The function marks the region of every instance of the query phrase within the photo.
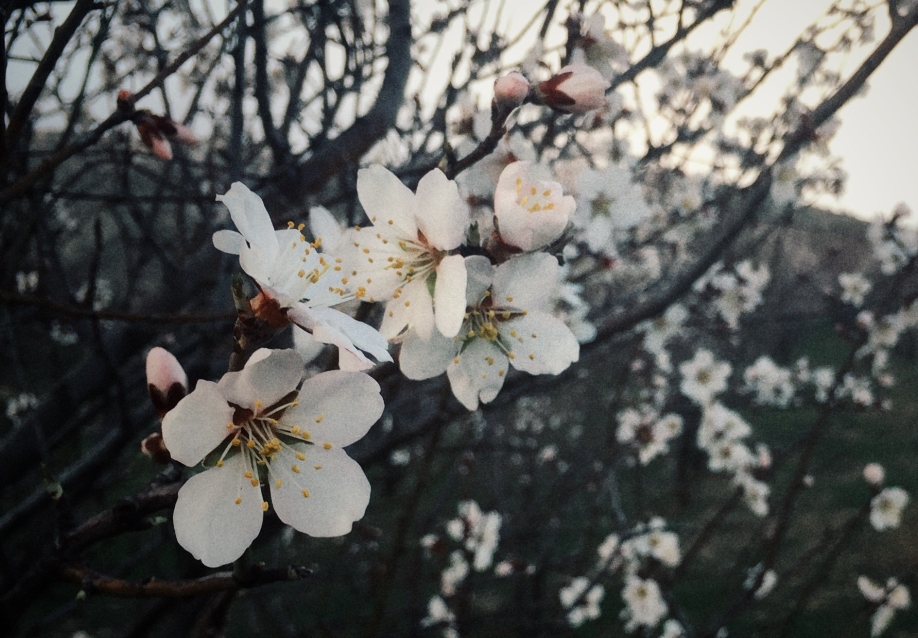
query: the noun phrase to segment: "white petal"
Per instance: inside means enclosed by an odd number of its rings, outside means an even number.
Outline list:
[[[433,303],[426,280],[414,280],[404,287],[402,296],[406,303],[412,304],[408,307],[409,327],[414,328],[422,338],[428,338],[434,330],[434,324]]]
[[[389,362],[393,360],[388,352],[388,344],[386,339],[373,327],[332,308],[312,308],[312,313],[316,320],[322,322],[335,328],[347,337],[356,348],[371,355],[381,362]]]
[[[242,453],[225,460],[223,467],[214,467],[189,479],[180,489],[173,515],[176,537],[180,545],[208,567],[217,567],[234,561],[239,558],[257,536],[261,528],[263,516],[261,488],[253,486],[244,476],[246,469]]]
[[[343,237],[344,230],[342,226],[332,214],[325,208],[321,206],[315,206],[310,208],[309,219],[310,230],[315,240],[321,239],[321,245],[324,252],[332,253],[340,243]]]
[[[564,322],[548,314],[539,312],[531,312],[526,315],[500,325],[499,329],[502,337],[510,343],[515,356],[511,359],[511,364],[516,368],[532,374],[558,374],[568,368],[570,364],[579,359],[579,342]],[[516,336],[509,335],[512,330]]]
[[[383,319],[380,326],[380,332],[384,338],[391,340],[395,338],[405,330],[408,324],[410,314],[408,308],[404,304],[404,299],[402,297],[395,299],[390,299],[386,304],[384,311]]]
[[[338,348],[338,368],[341,370],[355,372],[367,371],[373,368],[375,364],[365,356],[354,354],[343,348]]]
[[[358,171],[357,186],[358,198],[368,217],[377,226],[388,226],[398,229],[403,236],[414,239],[417,235],[417,227],[415,221],[415,195],[391,172],[379,165],[375,165]]]
[[[534,253],[512,258],[495,269],[493,289],[495,304],[502,306],[506,305],[525,310],[538,310],[544,308],[558,284],[559,268],[557,261],[553,256],[543,253]]]
[[[221,230],[214,233],[212,240],[215,247],[222,252],[235,255],[239,255],[244,243],[244,239],[242,235],[235,231],[229,230]]]
[[[223,195],[218,195],[216,199],[224,203],[230,211],[231,217],[238,230],[249,243],[267,253],[272,254],[277,251],[277,241],[275,237],[273,225],[261,199],[241,182],[234,182],[227,193]]]
[[[446,337],[455,337],[462,325],[466,308],[466,297],[467,275],[464,258],[460,255],[451,255],[442,259],[437,269],[437,275],[434,294],[434,310],[437,329]]]
[[[219,383],[220,389],[228,401],[245,408],[254,409],[257,400],[264,407],[268,407],[276,403],[286,395],[295,390],[303,376],[304,366],[302,358],[292,349],[285,350],[272,350],[268,357],[248,363],[242,371],[226,373]]]
[[[465,265],[467,273],[467,281],[466,290],[467,306],[477,306],[483,300],[485,293],[491,285],[493,276],[494,268],[488,258],[481,255],[474,255],[465,258]]]
[[[508,369],[507,358],[497,347],[485,340],[475,338],[458,357],[459,363],[451,363],[447,371],[453,393],[466,408],[472,411],[476,410],[479,402],[488,403],[496,397],[502,387]]]
[[[317,341],[307,332],[294,324],[292,334],[293,334],[294,346],[296,350],[306,364],[310,363],[321,353],[326,345]]]
[[[270,466],[272,503],[279,518],[285,523],[304,533],[320,537],[340,536],[346,534],[351,530],[353,522],[362,518],[369,502],[371,488],[361,467],[342,450],[337,447],[327,451],[320,446],[297,445],[295,449],[305,455],[305,461],[298,461],[292,452],[282,453]],[[301,472],[296,472],[292,469],[295,464]],[[281,486],[277,488],[277,479],[281,479]]]
[[[162,429],[165,445],[174,459],[188,466],[192,466],[200,462],[210,451],[214,450],[229,433],[226,426],[232,422],[234,409],[227,404],[227,399],[215,383],[204,380],[199,380],[194,391],[185,397],[164,417]]]
[[[428,341],[421,338],[412,330],[407,334],[400,351],[399,360],[400,369],[407,378],[415,380],[428,379],[439,375],[446,371],[449,364],[457,354],[459,350],[459,344],[452,338],[445,337],[437,331],[433,331]]]
[[[289,409],[282,419],[283,424],[291,427],[297,425],[311,434],[310,441],[320,446],[327,442],[336,447],[347,446],[362,438],[382,414],[384,406],[378,383],[365,373],[344,371],[328,371],[306,380],[301,387],[297,400],[298,405]]]
[[[418,185],[416,200],[417,225],[431,245],[441,250],[452,250],[464,243],[470,220],[469,210],[459,193],[456,183],[450,180],[438,169],[434,169],[422,177]]]

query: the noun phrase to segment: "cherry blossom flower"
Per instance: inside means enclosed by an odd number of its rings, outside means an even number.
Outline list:
[[[667,614],[667,607],[656,580],[645,579],[635,576],[629,576],[626,580],[626,585],[622,592],[622,597],[626,604],[626,608],[622,611],[622,617],[627,619],[625,630],[630,633],[639,627],[655,627]]]
[[[547,179],[547,171],[529,162],[514,162],[506,167],[501,174],[494,196],[495,216],[501,240],[523,251],[532,251],[544,247],[562,235],[576,207],[574,197],[563,195],[562,186],[558,183]]]
[[[897,610],[907,609],[912,604],[908,589],[893,578],[888,579],[885,587],[878,584],[864,576],[859,576],[857,580],[857,586],[866,600],[878,606],[871,618],[871,637],[879,636],[885,631]]]
[[[178,543],[211,568],[237,560],[259,533],[268,504],[263,499],[261,485],[268,484],[273,506],[281,521],[310,536],[339,536],[349,532],[354,521],[361,519],[369,501],[370,486],[360,466],[342,450],[362,437],[382,413],[383,403],[377,382],[363,373],[331,370],[300,383],[303,372],[302,360],[294,350],[261,350],[255,353],[242,371],[226,373],[218,384],[201,379],[194,390],[164,417],[163,438],[174,460],[193,467],[214,451],[214,460],[207,470],[189,479],[180,490],[173,517]]]
[[[375,329],[329,307],[354,297],[346,288],[336,285],[334,279],[340,276],[340,259],[332,262],[317,250],[322,238],[313,243],[307,242],[299,227],[275,231],[261,198],[237,181],[225,195],[216,197],[226,205],[239,232],[223,229],[212,236],[215,247],[223,252],[239,256],[241,267],[257,284],[261,292],[252,302],[256,314],[281,328],[288,322],[310,333],[316,341],[336,345],[339,349],[339,361],[342,369],[361,370],[371,368],[373,363],[364,353],[368,353],[379,361],[391,361],[386,341]]]
[[[727,379],[730,375],[732,368],[728,362],[717,362],[714,358],[713,353],[705,349],[699,349],[693,359],[680,365],[679,370],[683,378],[680,387],[683,394],[699,404],[705,405],[713,401],[714,397],[724,391],[727,386]]]
[[[906,491],[898,487],[891,487],[884,489],[871,500],[870,524],[878,531],[898,528],[901,522],[901,510],[908,504],[909,496]]]
[[[466,271],[463,256],[450,253],[464,243],[469,225],[469,211],[458,192],[457,186],[438,169],[430,171],[419,182],[415,195],[392,173],[379,165],[359,170],[357,182],[358,197],[373,226],[354,229],[351,278],[358,298],[371,302],[388,300],[380,332],[387,338],[392,339],[409,327],[426,337],[436,328],[445,337],[454,337],[460,329],[465,308]],[[350,285],[351,281],[346,277],[341,282]]]
[[[872,287],[871,283],[861,273],[839,273],[838,280],[842,290],[841,301],[858,307],[862,305],[865,297],[870,291]]]
[[[573,627],[578,627],[588,620],[596,619],[602,614],[599,606],[605,595],[605,588],[600,584],[590,584],[590,580],[585,577],[572,578],[570,583],[559,591],[559,598],[562,605],[568,611],[567,616],[568,623]]]
[[[468,275],[467,308],[458,337],[449,339],[436,332],[425,338],[414,330],[406,335],[400,355],[400,368],[409,379],[426,379],[447,372],[453,393],[460,402],[470,410],[476,410],[480,401],[487,404],[495,398],[503,385],[509,364],[529,374],[558,374],[579,358],[579,345],[569,327],[546,311],[553,289],[557,286],[559,265],[553,256],[542,253],[533,253],[510,259],[494,269],[485,257],[475,256],[465,258]]]

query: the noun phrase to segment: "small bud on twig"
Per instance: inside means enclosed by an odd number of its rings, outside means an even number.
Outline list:
[[[611,85],[600,72],[582,63],[576,63],[564,67],[554,76],[546,81],[539,83],[536,94],[543,104],[557,111],[564,113],[583,113],[600,108],[606,104],[605,92]]]
[[[154,347],[148,354],[146,360],[146,372],[149,395],[159,417],[163,418],[187,393],[188,379],[184,370],[176,358],[166,350],[160,347]]]

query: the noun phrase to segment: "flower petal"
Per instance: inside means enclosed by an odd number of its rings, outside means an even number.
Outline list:
[[[371,487],[360,465],[339,448],[326,450],[321,447],[299,444],[293,449],[304,456],[306,460],[298,460],[293,451],[286,451],[270,464],[272,503],[279,518],[285,523],[304,533],[319,537],[329,537],[347,534],[351,530],[353,522],[362,518],[369,502]],[[281,482],[278,488],[278,478]]]
[[[464,243],[470,220],[470,214],[467,206],[459,194],[456,183],[448,179],[440,170],[435,168],[422,177],[417,188],[416,205],[417,225],[431,245],[441,250],[452,250]]]
[[[371,326],[355,319],[346,314],[331,308],[312,308],[311,311],[316,320],[335,328],[348,338],[356,348],[371,355],[381,362],[391,362],[392,358],[388,351],[388,342],[379,332]]]
[[[481,255],[474,255],[465,258],[465,265],[467,273],[466,298],[467,306],[477,306],[483,300],[485,293],[491,285],[493,277],[494,270],[493,266],[488,258]]]
[[[212,238],[213,244],[218,250],[228,254],[239,255],[245,243],[242,235],[236,231],[228,230],[221,230],[214,233]]]
[[[226,459],[222,467],[214,467],[189,479],[180,489],[173,515],[176,537],[180,545],[208,567],[216,567],[232,562],[240,557],[260,532],[263,517],[261,489],[244,477],[246,470],[243,453]]]
[[[261,198],[240,182],[235,182],[226,194],[217,196],[217,201],[221,201],[229,209],[232,220],[239,231],[250,244],[257,247],[263,252],[271,254],[275,253],[278,247],[272,222]]]
[[[357,186],[358,198],[368,217],[375,226],[390,227],[397,229],[401,235],[413,239],[417,237],[417,228],[415,220],[416,201],[415,196],[395,175],[380,165],[375,165],[358,171]]]
[[[304,381],[297,398],[297,405],[289,409],[282,419],[283,425],[296,425],[311,434],[310,441],[320,446],[327,443],[335,447],[347,446],[362,438],[382,414],[384,406],[378,383],[365,373],[344,371],[331,371],[322,373]]]
[[[311,334],[307,332],[298,326],[294,325],[292,330],[294,347],[303,360],[306,365],[314,360],[322,351],[326,345],[314,339]]]
[[[400,351],[399,360],[400,369],[407,378],[415,380],[428,379],[439,375],[446,371],[450,363],[459,351],[459,345],[453,338],[445,337],[438,331],[433,331],[429,339],[425,340],[418,336],[416,332],[410,331],[406,336]]]
[[[558,374],[568,368],[571,363],[579,359],[579,342],[564,322],[546,313],[538,312],[530,312],[525,315],[500,325],[499,329],[502,337],[512,344],[514,356],[511,360],[512,365],[516,368],[532,374]],[[515,337],[510,335],[511,330],[515,333]]]
[[[508,305],[525,310],[535,310],[544,309],[557,286],[559,277],[559,267],[557,261],[553,256],[543,253],[534,253],[512,258],[495,269],[492,292],[497,305]]]
[[[196,465],[228,435],[227,425],[232,422],[234,411],[216,383],[204,380],[199,380],[194,391],[185,397],[163,418],[162,431],[165,444],[174,459],[188,466]]]
[[[479,401],[487,404],[496,397],[502,387],[508,369],[507,358],[499,349],[486,340],[476,338],[471,341],[458,357],[459,362],[450,364],[447,371],[453,393],[464,406],[471,411],[477,410]]]
[[[437,275],[434,294],[434,310],[437,329],[446,337],[455,337],[462,325],[466,308],[466,298],[467,272],[465,266],[465,259],[460,255],[451,255],[442,259],[437,269]]]
[[[292,349],[271,350],[268,356],[257,360],[251,358],[242,371],[226,373],[218,384],[221,391],[228,401],[244,408],[254,409],[258,401],[265,407],[271,406],[296,388],[303,376],[304,366],[302,358]]]
[[[323,250],[332,254],[341,242],[344,235],[344,229],[334,216],[325,208],[321,206],[315,206],[310,208],[309,217],[309,224],[311,233],[316,241],[321,240],[321,245]]]

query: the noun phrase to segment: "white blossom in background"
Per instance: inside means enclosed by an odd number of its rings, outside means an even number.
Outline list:
[[[744,372],[745,391],[754,395],[753,399],[757,404],[784,408],[788,407],[795,394],[795,384],[791,370],[779,366],[769,357],[763,354]]]
[[[302,358],[293,350],[261,350],[254,353],[242,371],[226,373],[218,383],[200,380],[194,390],[165,415],[162,428],[164,440],[172,458],[190,467],[198,464],[213,450],[219,455],[207,470],[190,478],[180,489],[173,516],[178,543],[210,568],[226,564],[238,559],[259,533],[268,503],[263,500],[261,485],[268,484],[275,512],[281,521],[302,532],[321,537],[345,535],[363,515],[369,501],[370,486],[361,468],[342,448],[362,438],[384,411],[378,384],[366,374],[343,371],[326,372],[300,383],[303,373]]]
[[[871,500],[870,521],[871,525],[878,531],[898,528],[901,522],[901,513],[909,500],[909,494],[900,487],[891,487],[884,489]]]
[[[376,165],[358,171],[357,191],[360,202],[372,225],[364,228],[357,227],[351,232],[352,246],[342,284],[352,287],[358,299],[366,301],[387,301],[380,332],[390,340],[409,327],[427,339],[435,330],[447,337],[455,337],[461,325],[465,308],[466,271],[463,256],[451,253],[465,242],[470,220],[468,208],[460,196],[456,184],[436,168],[421,178],[415,194],[393,174],[381,166]]]
[[[770,272],[765,265],[754,268],[749,260],[736,264],[734,273],[719,271],[710,278],[709,285],[717,294],[713,306],[731,329],[736,329],[742,315],[755,309],[763,300],[762,293],[770,280]]]
[[[644,330],[644,347],[651,352],[658,355],[663,352],[668,342],[682,331],[684,322],[688,317],[688,312],[682,304],[673,304],[661,315],[641,325]]]
[[[753,596],[758,600],[764,599],[767,595],[773,591],[778,581],[777,573],[773,570],[768,570],[761,577],[760,583]],[[752,589],[759,578],[762,571],[763,565],[760,563],[748,571],[746,579],[744,583],[744,588],[748,590]]]
[[[896,611],[909,608],[911,604],[910,593],[906,587],[893,578],[889,578],[884,587],[864,576],[859,576],[857,580],[857,586],[866,600],[877,606],[875,611],[871,618],[871,637],[879,636],[887,629]]]
[[[759,517],[765,517],[769,512],[770,508],[768,500],[770,493],[770,487],[762,481],[757,479],[749,473],[740,470],[734,477],[733,483],[742,489],[745,503],[754,514]]]
[[[597,70],[607,79],[611,79],[614,73],[627,68],[629,61],[628,51],[625,47],[614,39],[606,29],[606,19],[600,12],[587,16],[572,14],[572,17],[579,17],[581,21],[581,36],[572,55],[572,61],[584,63]]]
[[[684,628],[674,619],[668,619],[664,624],[660,638],[685,638],[686,634]]]
[[[280,328],[288,322],[310,333],[315,341],[336,345],[339,349],[339,361],[342,369],[361,370],[371,368],[374,363],[363,353],[369,353],[378,361],[391,361],[386,341],[376,330],[330,307],[354,297],[346,288],[336,285],[342,267],[339,260],[332,261],[318,251],[321,238],[310,244],[301,232],[303,227],[294,228],[292,222],[287,229],[275,231],[261,198],[237,181],[226,194],[217,196],[217,200],[225,204],[238,231],[220,230],[213,235],[214,246],[223,252],[239,256],[240,266],[258,285],[261,293],[251,302],[256,314]]]
[[[577,205],[572,195],[564,195],[561,184],[551,180],[549,172],[544,168],[530,162],[515,162],[506,167],[501,175],[494,193],[494,206],[496,225],[502,241],[524,252],[537,250],[548,245],[562,235]]]
[[[21,421],[22,415],[40,405],[37,398],[33,393],[25,392],[7,399],[5,414],[10,421],[17,423]]]
[[[479,402],[488,403],[496,397],[502,387],[510,365],[529,374],[558,374],[579,358],[579,344],[570,329],[560,320],[549,313],[551,299],[558,284],[559,268],[556,258],[543,253],[531,253],[510,259],[495,268],[482,256],[467,257],[465,267],[468,273],[467,306],[459,334],[456,338],[447,338],[435,330],[427,338],[412,329],[405,337],[400,356],[400,369],[409,379],[427,379],[446,372],[454,395],[469,410],[476,411]]]
[[[741,440],[751,434],[751,426],[736,412],[727,408],[719,402],[715,402],[704,408],[699,428],[697,434],[697,443],[699,447],[709,452],[719,443],[723,441],[736,441]]]
[[[863,473],[864,478],[867,483],[872,486],[880,486],[884,482],[885,476],[885,470],[880,464],[874,463],[870,463],[865,466]]]
[[[842,289],[841,301],[852,305],[858,307],[862,305],[865,297],[872,289],[872,285],[869,280],[860,273],[841,273],[838,277],[839,284]]]
[[[614,257],[618,255],[617,242],[623,237],[622,233],[649,219],[653,213],[644,196],[642,185],[632,181],[632,171],[624,166],[611,165],[602,170],[587,168],[581,172],[577,185],[578,198],[577,209],[572,221],[578,229],[578,238],[586,243],[592,253]]]
[[[918,229],[904,227],[896,223],[902,219],[907,219],[911,214],[909,207],[902,203],[898,203],[893,209],[891,222],[887,222],[878,217],[869,225],[867,237],[872,247],[874,256],[880,263],[881,273],[888,275],[893,274],[918,252]]]
[[[459,638],[459,634],[455,627],[455,615],[449,608],[446,602],[439,596],[433,596],[428,603],[428,612],[426,617],[421,620],[421,627],[444,626],[443,634],[444,638]]]
[[[616,437],[619,443],[625,444],[635,449],[640,463],[644,466],[657,456],[668,451],[668,442],[682,432],[682,418],[675,414],[668,414],[661,417],[654,411],[641,411],[629,408],[621,412],[617,417],[619,425],[616,431]]]
[[[731,375],[732,368],[729,363],[716,361],[712,352],[706,349],[699,349],[691,360],[680,365],[679,370],[682,377],[680,388],[683,394],[695,402],[703,406],[712,402],[716,396],[725,390],[727,386],[727,378]]]
[[[465,549],[473,555],[473,568],[479,572],[487,570],[492,565],[493,555],[499,542],[502,517],[498,512],[482,512],[475,500],[470,500],[459,503],[459,518],[450,520],[447,524],[447,532],[453,540],[462,542]]]
[[[576,577],[566,586],[559,591],[559,598],[562,606],[567,612],[566,618],[571,627],[579,627],[587,621],[598,618],[602,612],[599,606],[605,595],[605,588],[600,584],[590,585],[590,580],[585,577]]]
[[[460,550],[454,550],[450,555],[450,564],[441,574],[441,593],[447,597],[455,595],[458,587],[465,579],[469,573],[469,565],[462,551]]]
[[[36,271],[31,271],[27,272],[16,272],[16,285],[17,291],[21,294],[26,294],[34,291],[37,289],[39,281],[39,273]]]
[[[622,618],[626,620],[625,630],[630,633],[641,627],[652,628],[658,625],[668,614],[668,608],[663,598],[657,582],[652,579],[643,579],[637,576],[628,576],[621,596],[627,605],[622,612]]]
[[[829,397],[829,393],[835,382],[836,373],[832,368],[826,367],[822,367],[814,369],[811,377],[815,387],[815,398],[817,402],[824,403]]]

